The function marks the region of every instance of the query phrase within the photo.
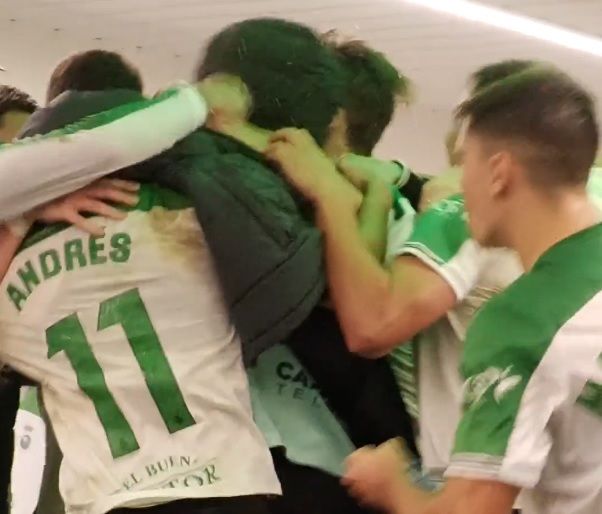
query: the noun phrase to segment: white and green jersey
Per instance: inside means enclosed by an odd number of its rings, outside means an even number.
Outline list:
[[[464,413],[457,432],[449,476],[491,480],[523,488],[521,503],[524,514],[600,514],[602,510],[602,316],[602,223],[572,236],[557,244],[542,256],[532,270],[487,304],[477,316],[467,334],[462,362],[462,372],[466,380],[464,391]]]
[[[207,114],[206,103],[194,86],[184,86],[168,90],[154,99],[130,103],[87,118],[66,128],[54,131],[47,135],[24,139],[14,143],[0,146],[0,220],[5,221],[80,188],[101,177],[154,156],[169,148],[204,122]]]
[[[416,340],[419,367],[418,372],[418,393],[420,436],[420,447],[425,470],[434,475],[440,475],[446,470],[453,445],[455,428],[460,418],[463,381],[458,371],[463,342],[467,328],[475,313],[488,299],[508,286],[522,271],[519,261],[514,254],[506,250],[483,250],[470,237],[466,222],[463,199],[459,195],[440,202],[416,218],[412,235],[397,247],[395,255],[413,255],[440,275],[453,288],[458,300],[457,306],[448,313],[446,317],[425,330]]]
[[[1,286],[0,311],[0,359],[41,385],[46,408],[64,457],[61,473],[61,491],[69,513],[101,514],[119,506],[142,507],[180,498],[217,497],[279,493],[279,486],[265,440],[253,422],[247,377],[242,363],[240,342],[226,312],[209,252],[193,210],[176,194],[150,186],[142,186],[140,204],[122,221],[109,221],[104,238],[91,237],[72,227],[51,227],[31,237],[14,260]]]

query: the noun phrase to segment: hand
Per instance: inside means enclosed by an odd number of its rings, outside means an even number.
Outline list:
[[[204,125],[213,130],[219,131],[234,124],[239,124],[247,120],[250,115],[252,106],[252,97],[245,83],[238,77],[232,75],[220,74],[212,74],[197,84],[197,88],[208,104],[209,114],[207,121]]]
[[[377,447],[368,447],[357,450],[346,460],[346,472],[342,482],[349,490],[350,494],[356,498],[361,504],[388,512],[392,511],[397,501],[397,497],[400,493],[398,486],[409,465],[405,457],[399,440],[395,439],[387,442]]]
[[[333,193],[347,194],[352,195],[353,201],[361,203],[361,196],[357,190],[338,173],[334,164],[326,155],[307,131],[298,129],[283,129],[273,134],[265,154],[268,159],[278,165],[286,179],[303,195],[312,201],[317,202],[327,195]]]
[[[375,158],[349,153],[342,156],[337,162],[338,168],[351,182],[358,189],[365,192],[369,184],[374,181],[379,180],[391,185],[397,182],[401,176],[402,170],[400,166],[393,161],[382,161]]]
[[[46,223],[67,222],[94,236],[104,236],[104,227],[94,220],[85,218],[82,213],[93,214],[114,220],[121,220],[127,217],[126,213],[112,206],[107,202],[128,206],[135,206],[138,201],[137,193],[139,185],[133,182],[115,179],[103,179],[75,192],[53,201],[30,212],[27,217],[31,220]]]
[[[432,205],[438,202],[461,192],[461,181],[462,173],[461,168],[454,167],[435,177],[428,181],[423,187],[419,208],[421,212],[426,210]]]

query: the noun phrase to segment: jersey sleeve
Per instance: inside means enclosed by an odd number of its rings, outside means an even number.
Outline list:
[[[147,159],[164,151],[204,123],[207,113],[206,102],[193,86],[185,86],[169,90],[154,99],[127,104],[87,118],[77,123],[43,136],[38,136],[0,147],[0,221],[5,221],[20,215],[35,207],[76,190],[105,175]]]
[[[414,229],[408,240],[394,248],[394,256],[413,255],[441,276],[453,289],[459,302],[463,300],[475,285],[481,270],[483,255],[481,248],[471,239],[465,217],[464,203],[462,196],[455,196],[439,202],[416,218]]]
[[[492,480],[524,488],[533,488],[539,481],[552,446],[549,422],[555,412],[566,400],[566,390],[561,387],[562,379],[558,377],[559,373],[547,373],[543,356],[549,344],[536,334],[542,328],[526,319],[520,320],[520,314],[508,308],[499,308],[494,299],[479,315],[467,335],[461,371],[466,379],[463,394],[463,414],[457,429],[454,448],[446,476],[480,480]]]

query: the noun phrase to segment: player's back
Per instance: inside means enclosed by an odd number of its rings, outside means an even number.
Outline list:
[[[140,204],[121,222],[109,222],[103,238],[93,238],[71,227],[48,227],[30,238],[15,259],[2,285],[0,358],[42,385],[45,405],[64,455],[60,486],[69,512],[102,513],[118,506],[144,506],[179,498],[234,496],[277,493],[278,485],[265,442],[252,421],[246,373],[242,365],[240,342],[226,312],[203,235],[192,210],[181,197],[153,186],[142,186]]]

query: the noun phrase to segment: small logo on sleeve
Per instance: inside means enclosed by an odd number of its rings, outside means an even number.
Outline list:
[[[491,367],[481,373],[467,379],[464,385],[464,390],[463,395],[465,408],[472,408],[478,406],[488,392],[492,391],[493,400],[498,404],[512,391],[521,383],[522,379],[521,375],[512,374],[513,366],[509,366],[505,369]]]

